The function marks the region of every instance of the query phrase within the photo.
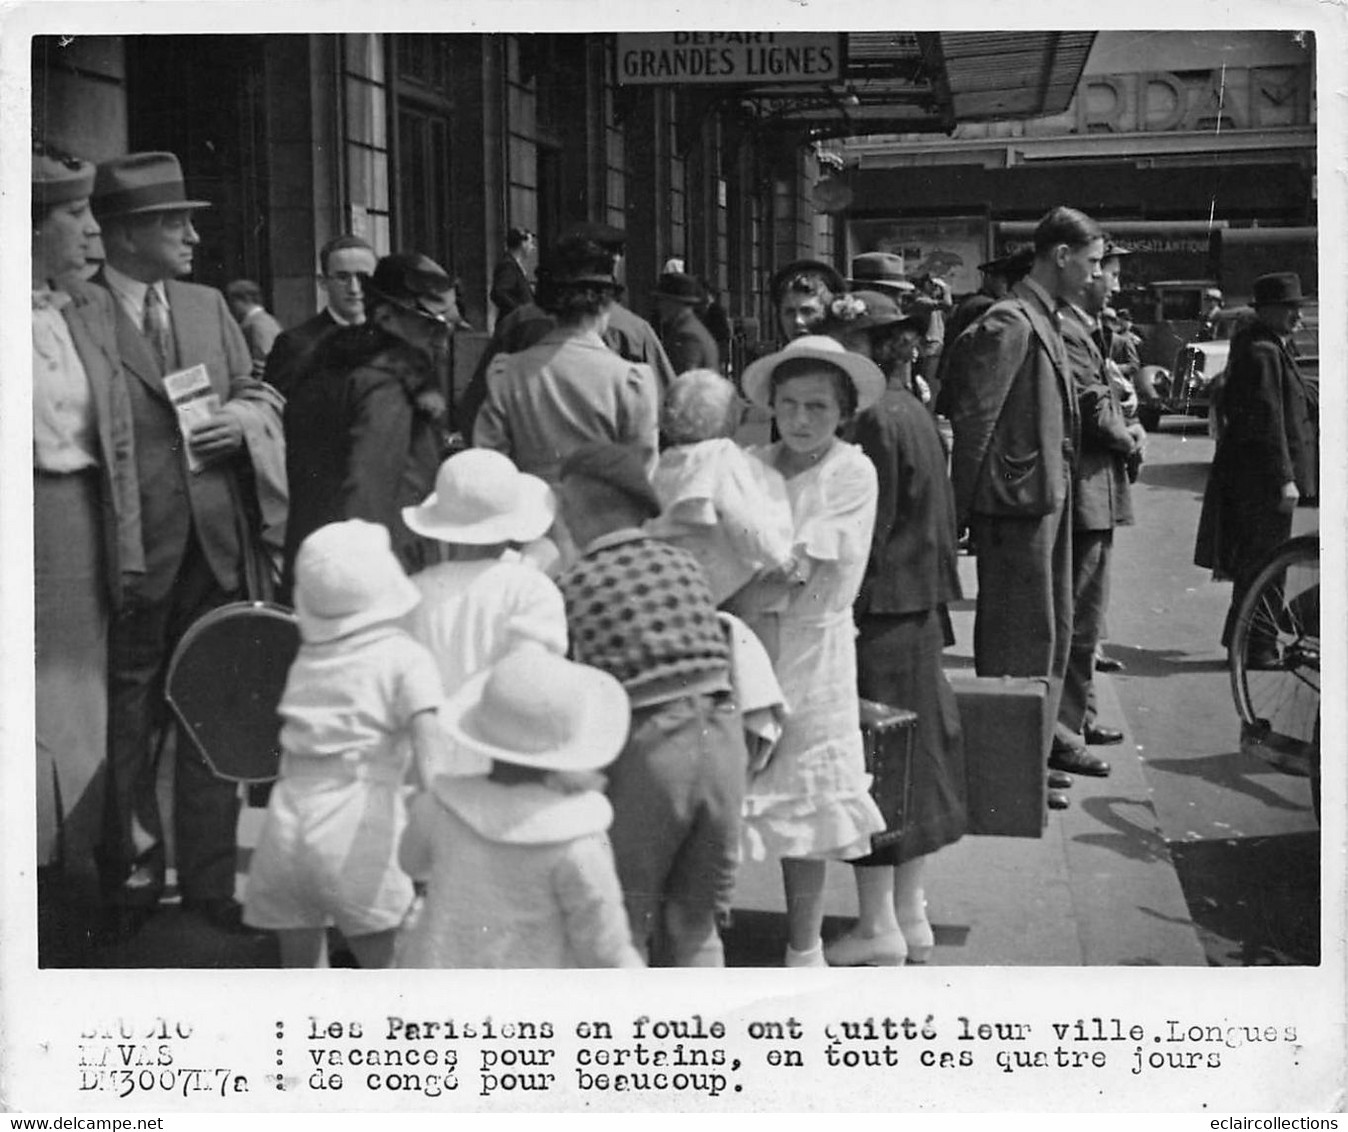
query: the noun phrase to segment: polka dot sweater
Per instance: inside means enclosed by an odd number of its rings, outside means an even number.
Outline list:
[[[710,590],[697,560],[688,552],[634,530],[613,533],[592,542],[581,559],[557,580],[565,601],[574,659],[607,672],[624,684],[634,707],[663,702],[691,693],[729,689],[729,645],[718,621]]]

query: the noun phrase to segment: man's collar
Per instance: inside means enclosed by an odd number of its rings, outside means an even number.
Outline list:
[[[582,550],[582,556],[588,556],[598,551],[629,542],[650,537],[643,529],[632,527],[624,528],[601,535],[590,541]]]
[[[109,263],[105,262],[103,268],[103,274],[110,287],[133,303],[137,309],[143,309],[146,293],[151,285],[133,278],[119,271]],[[153,284],[165,306],[168,306],[164,283],[160,281]]]
[[[339,326],[347,326],[360,325],[353,321],[345,318],[336,311],[330,305],[325,308],[330,318]]]
[[[1036,297],[1049,312],[1056,310],[1057,304],[1054,299],[1044,287],[1031,276],[1027,275],[1023,278],[1022,282]]]

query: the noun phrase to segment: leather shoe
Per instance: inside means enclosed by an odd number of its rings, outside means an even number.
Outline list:
[[[1047,786],[1053,790],[1064,790],[1072,787],[1074,780],[1071,775],[1061,771],[1055,770],[1049,770],[1047,777]]]
[[[1056,810],[1064,810],[1070,808],[1070,800],[1066,795],[1057,791],[1050,791],[1047,796],[1047,804],[1049,809]]]
[[[1113,745],[1121,743],[1124,738],[1123,731],[1116,729],[1088,723],[1083,729],[1083,737],[1086,743],[1091,746],[1104,745]]]
[[[1072,774],[1099,777],[1107,777],[1111,771],[1109,763],[1083,748],[1063,747],[1054,749],[1049,756],[1048,763],[1049,768]]]
[[[1094,667],[1096,671],[1109,673],[1116,672],[1121,672],[1125,670],[1125,664],[1120,660],[1101,653],[1097,653],[1094,659]]]
[[[236,900],[226,898],[195,901],[183,901],[184,910],[197,914],[213,927],[222,932],[239,935],[261,934],[261,930],[244,923],[242,919],[242,907]]]

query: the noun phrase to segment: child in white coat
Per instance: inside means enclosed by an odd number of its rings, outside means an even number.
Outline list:
[[[385,527],[351,519],[320,528],[303,541],[296,560],[295,604],[302,642],[280,703],[282,760],[248,878],[244,911],[245,923],[278,932],[284,967],[327,967],[326,928],[336,925],[362,967],[388,967],[396,934],[413,901],[413,884],[397,864],[397,847],[407,817],[401,790],[408,761],[408,741],[419,763],[428,762],[439,735],[433,720],[442,696],[438,674],[429,652],[410,638],[399,622],[420,599],[392,552]]]
[[[470,681],[443,705],[441,725],[452,742],[487,761],[489,773],[471,777],[439,775],[412,803],[409,824],[402,841],[401,862],[411,875],[429,880],[424,906],[399,943],[397,966],[413,968],[550,968],[643,966],[632,940],[607,831],[613,815],[598,771],[616,758],[626,739],[630,709],[622,684],[604,672],[560,658],[535,645],[525,645]]]

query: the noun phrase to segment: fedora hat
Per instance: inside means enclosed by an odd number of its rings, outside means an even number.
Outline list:
[[[471,677],[441,705],[437,716],[446,737],[467,753],[517,765],[555,771],[597,770],[611,763],[622,750],[629,732],[631,705],[622,684],[606,672],[567,660],[536,644],[517,647],[491,667]]]
[[[457,288],[457,281],[435,261],[421,253],[411,252],[400,252],[385,256],[378,260],[374,273],[369,277],[366,285],[370,291],[397,304],[417,304],[420,299],[443,300],[446,295]]]
[[[353,518],[315,529],[301,544],[295,562],[295,611],[305,643],[322,643],[344,637],[363,628],[402,617],[420,602],[420,593],[391,551],[389,532],[383,525]]]
[[[403,522],[416,534],[446,542],[484,546],[507,542],[528,542],[543,535],[554,522],[556,507],[554,495],[543,479],[519,471],[509,457],[492,449],[467,449],[444,460],[438,471],[434,491],[419,505],[402,509]]]
[[[680,272],[667,272],[661,275],[653,294],[656,298],[663,298],[694,306],[701,302],[705,296],[701,284],[693,276]]]
[[[183,175],[177,156],[167,152],[145,152],[124,155],[98,164],[92,196],[92,206],[97,216],[107,217],[210,207],[210,202],[190,199],[186,195]]]
[[[1304,302],[1299,274],[1291,272],[1281,272],[1263,275],[1255,280],[1253,286],[1253,303],[1255,307],[1278,304],[1293,305],[1299,306]]]
[[[770,407],[772,375],[782,363],[796,359],[810,359],[841,369],[851,381],[856,392],[858,412],[877,402],[885,391],[886,381],[882,372],[875,363],[859,354],[847,350],[834,338],[824,335],[806,335],[793,340],[780,351],[753,362],[745,371],[743,379],[744,392],[753,403],[766,407]]]

